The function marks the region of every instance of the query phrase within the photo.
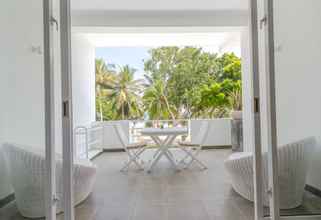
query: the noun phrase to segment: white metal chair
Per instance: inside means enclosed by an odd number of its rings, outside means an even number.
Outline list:
[[[127,171],[132,163],[134,163],[138,168],[143,170],[142,162],[140,160],[140,156],[145,150],[147,145],[145,142],[129,143],[127,135],[124,132],[121,126],[122,125],[117,124],[115,125],[114,126],[115,130],[124,149],[128,156],[128,160],[125,164],[121,169],[121,171]]]
[[[208,134],[209,130],[209,122],[207,121],[203,121],[200,127],[197,135],[195,139],[190,141],[179,141],[178,143],[180,147],[186,154],[186,156],[178,163],[183,163],[184,164],[184,168],[188,168],[193,162],[195,162],[203,169],[207,169],[207,167],[203,162],[198,159],[199,154],[201,151]]]

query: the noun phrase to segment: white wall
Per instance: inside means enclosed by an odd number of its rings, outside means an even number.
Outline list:
[[[8,172],[4,158],[4,157],[1,147],[2,149],[1,143],[3,143],[4,139],[5,124],[4,123],[5,118],[3,109],[2,111],[1,109],[3,108],[1,104],[0,113],[0,177],[1,175],[0,182],[0,200],[4,198],[13,192],[9,179]],[[4,100],[5,96],[5,93],[2,92],[6,85],[5,81],[4,80],[3,81],[1,76],[2,72],[0,72],[0,100]]]
[[[0,96],[1,100],[0,115],[0,145],[4,142],[10,142],[44,148],[45,137],[44,120],[44,84],[43,61],[43,44],[42,1],[34,0],[27,1],[12,0],[2,2],[0,9],[0,25],[1,29],[0,54]],[[56,47],[55,54],[55,105],[55,118],[58,120],[61,116],[60,69],[59,62],[59,51]],[[13,192],[12,191],[4,164],[3,156],[0,147],[0,200]],[[55,136],[57,151],[60,151],[61,131],[61,122],[56,121]],[[58,45],[59,39],[59,33],[55,32],[55,45]],[[32,52],[32,47],[39,47],[41,53]],[[54,13],[57,18],[57,5],[54,6]]]
[[[320,66],[321,58],[321,1],[317,0],[295,1],[287,0],[275,1],[275,33],[276,47],[279,48],[276,54],[276,81],[277,103],[277,115],[278,141],[281,145],[287,143],[309,136],[314,136],[318,139],[318,143],[321,144],[321,94],[320,90],[321,74]],[[321,189],[321,175],[320,171],[321,167],[321,149],[319,146],[312,162],[312,168],[309,173],[308,179],[308,183]]]
[[[0,14],[1,37],[0,46],[0,81],[4,83],[0,88],[0,92],[3,96],[1,100],[1,107],[0,109],[2,130],[1,131],[2,141],[18,143],[33,144],[31,145],[42,146],[44,142],[44,104],[43,81],[43,55],[31,52],[31,46],[39,46],[42,48],[43,37],[42,32],[42,6],[41,1],[32,0],[27,2],[25,1],[11,0],[13,1],[5,1],[1,3]],[[0,198],[4,197],[11,193],[10,187],[8,185],[7,178],[2,176],[1,173],[5,173],[2,159],[0,158]]]
[[[191,133],[191,137],[192,141],[197,137],[202,121],[209,121],[209,132],[204,143],[205,146],[231,146],[231,124],[230,119],[213,119],[205,120],[201,119],[199,120],[191,120],[190,125]],[[116,124],[120,124],[122,127],[125,134],[129,136],[129,129],[134,125],[129,121],[124,120],[122,121],[112,121],[96,122],[92,124],[95,126],[103,126],[103,143],[100,147],[104,149],[108,149],[123,148],[120,141],[118,136],[113,126]],[[128,137],[129,142],[130,137]]]
[[[83,35],[79,34],[73,34],[72,37],[72,84],[73,106],[73,113],[74,127],[88,125],[95,120],[95,49]]]
[[[44,143],[44,120],[43,63],[43,54],[32,53],[31,46],[43,47],[42,6],[41,2],[34,0],[27,2],[21,2],[17,0],[3,2],[1,6],[1,34],[0,49],[1,57],[0,61],[1,71],[0,78],[6,83],[6,87],[2,88],[2,92],[6,94],[1,104],[1,109],[4,115],[4,126],[5,124],[4,136],[6,141],[17,142],[28,142],[39,146]]]
[[[207,120],[199,119],[191,120],[190,124],[191,140],[197,139],[198,132],[201,126],[202,121],[208,121],[209,123],[209,129],[208,134],[204,142],[204,146],[230,146],[231,144],[231,120],[227,118],[228,119],[211,119]]]
[[[95,126],[102,126],[103,128],[103,138],[101,149],[112,149],[123,148],[123,147],[114,127],[114,125],[118,124],[122,127],[123,131],[128,138],[127,140],[129,143],[129,133],[130,121],[124,120],[120,121],[112,121],[96,122],[92,124]]]

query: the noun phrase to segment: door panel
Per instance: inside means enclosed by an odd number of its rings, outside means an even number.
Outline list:
[[[277,96],[276,101],[277,131],[277,137],[279,145],[283,145],[299,141],[307,138],[312,137],[319,143],[321,135],[321,96],[318,88],[321,77],[318,64],[321,57],[321,17],[320,13],[321,7],[321,2],[313,0],[299,1],[274,1],[274,15],[275,61],[275,84]],[[280,200],[281,216],[288,215],[310,215],[321,214],[321,199],[315,193],[311,193],[311,187],[317,190],[321,189],[320,181],[321,177],[319,170],[321,166],[319,162],[320,150],[310,142],[308,141],[300,148],[301,152],[296,152],[294,147],[292,146],[289,152],[280,152],[279,156],[280,196]],[[285,170],[291,171],[290,181],[282,181],[286,175]],[[287,206],[293,206],[293,209],[289,211]]]
[[[51,2],[33,0],[26,2],[13,0],[1,2],[0,23],[1,28],[0,57],[1,72],[0,77],[0,96],[1,101],[0,120],[0,161],[1,165],[0,196],[1,203],[0,214],[1,219],[20,219],[24,217],[47,217],[47,219],[55,219],[55,206],[51,203],[55,195],[55,137],[54,132],[55,128],[53,106],[53,93],[55,88],[52,83],[53,71],[52,39],[53,29],[49,21],[51,14]],[[7,203],[15,198],[14,202],[7,204]],[[5,145],[2,143],[10,143]]]
[[[262,19],[266,14],[270,18],[261,32],[260,57],[261,73],[263,77],[261,91],[263,108],[267,111],[261,115],[275,115],[275,117],[267,117],[262,122],[262,130],[267,129],[262,134],[263,149],[269,151],[269,177],[270,187],[279,190],[279,194],[272,190],[270,208],[270,215],[273,219],[277,219],[279,215],[283,218],[285,216],[293,216],[297,219],[301,216],[311,216],[320,215],[321,200],[319,196],[321,176],[318,171],[321,167],[319,160],[320,152],[319,147],[321,131],[321,99],[318,87],[320,79],[320,71],[318,71],[318,64],[321,57],[321,18],[320,14],[321,6],[320,1],[311,0],[305,1],[274,1],[261,1],[261,7],[265,6],[265,10],[259,9]],[[271,95],[271,91],[275,93],[275,101]]]

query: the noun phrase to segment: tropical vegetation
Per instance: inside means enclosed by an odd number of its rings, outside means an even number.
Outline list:
[[[190,47],[161,47],[148,50],[150,58],[144,61],[144,79],[135,79],[136,70],[127,65],[125,66],[117,66],[113,64],[107,64],[103,59],[96,59],[96,100],[97,120],[103,120],[138,119],[140,118],[157,119],[176,119],[224,117],[229,116],[231,110],[241,110],[242,106],[241,61],[234,53],[226,53],[222,55],[215,53],[206,52],[202,48]]]

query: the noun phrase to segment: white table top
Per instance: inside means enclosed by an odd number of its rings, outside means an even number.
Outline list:
[[[147,136],[151,136],[155,135],[160,136],[177,135],[181,135],[188,134],[188,128],[186,127],[175,127],[173,128],[144,128],[141,130],[141,134]]]

